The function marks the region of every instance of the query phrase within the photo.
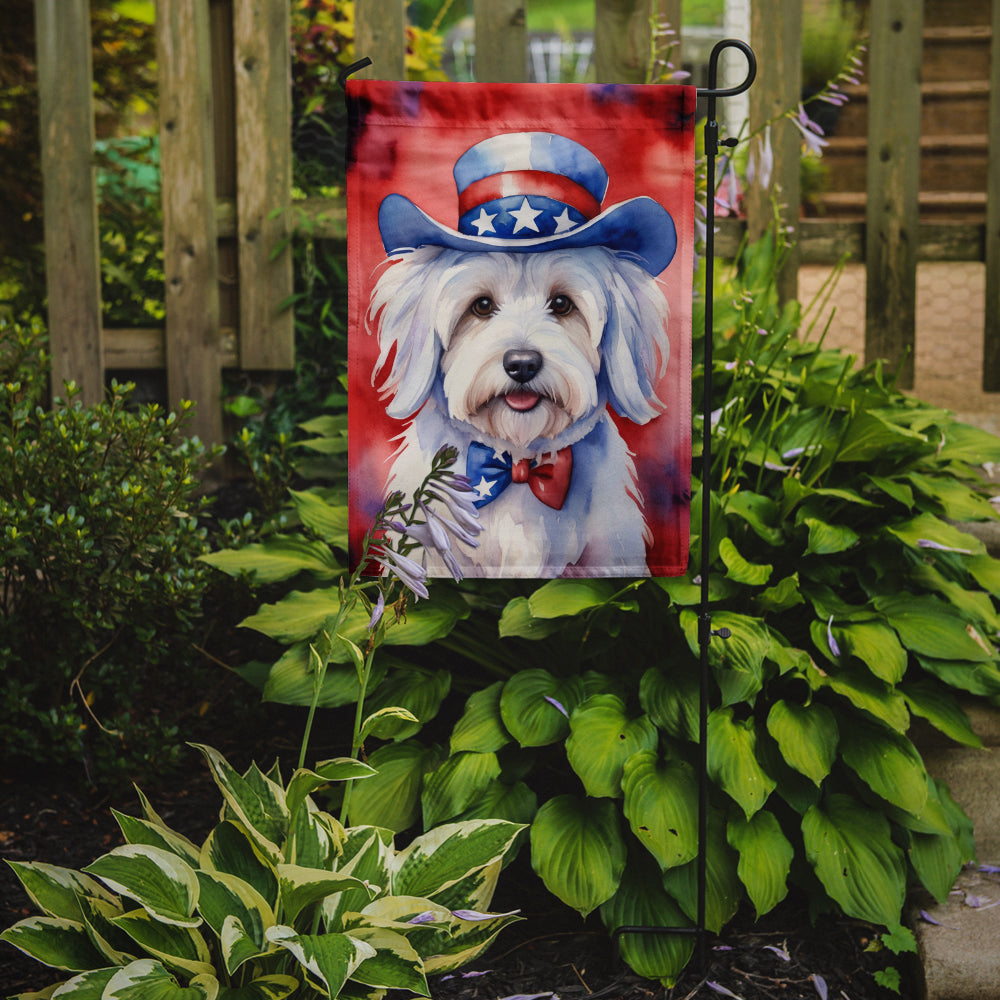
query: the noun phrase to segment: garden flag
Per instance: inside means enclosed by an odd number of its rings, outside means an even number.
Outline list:
[[[413,493],[430,470],[432,458],[444,444],[458,448],[457,470],[471,482],[481,530],[476,548],[457,542],[451,547],[464,575],[488,577],[616,577],[680,575],[687,569],[691,442],[690,363],[694,193],[694,88],[666,86],[430,83],[347,81],[350,130],[348,165],[350,533],[353,565],[360,557],[363,538],[390,489]],[[429,575],[445,575],[432,560]]]

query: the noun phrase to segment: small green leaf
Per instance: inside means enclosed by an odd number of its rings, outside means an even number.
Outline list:
[[[542,639],[559,631],[564,625],[557,620],[553,619],[536,618],[532,614],[528,599],[524,597],[516,597],[509,601],[501,614],[498,633],[500,638],[517,637],[533,640]]]
[[[503,681],[498,681],[474,693],[468,699],[462,716],[455,725],[451,736],[450,747],[452,754],[461,751],[494,752],[509,743],[511,738],[503,724],[500,709],[500,697],[503,686]]]
[[[295,536],[273,535],[266,542],[249,544],[237,549],[222,550],[203,555],[199,559],[232,576],[249,575],[256,584],[269,584],[289,579],[300,573],[308,573],[320,580],[332,579],[344,573],[344,567],[340,565],[327,544]]]
[[[983,662],[996,659],[996,652],[972,624],[950,606],[932,596],[916,595],[881,595],[874,599],[875,605],[897,632],[904,646],[918,654],[942,660],[968,660],[974,662]]]
[[[697,672],[683,661],[674,663],[668,672],[659,667],[651,667],[643,675],[640,681],[639,696],[640,705],[657,726],[676,739],[697,742],[699,729],[699,705],[700,687]]]
[[[872,724],[855,717],[851,720],[848,738],[841,742],[840,752],[845,762],[875,793],[905,811],[917,815],[921,813],[927,798],[927,774],[919,754],[908,738],[896,732]]]
[[[795,851],[784,834],[774,814],[762,809],[749,819],[738,816],[730,821],[727,828],[727,838],[730,846],[739,852],[737,872],[755,908],[758,919],[776,906],[788,893],[787,881]]]
[[[750,586],[762,586],[767,583],[773,571],[773,564],[754,564],[747,561],[739,552],[736,546],[727,536],[719,541],[719,555],[727,569],[727,576],[736,582]]]
[[[439,759],[437,753],[415,741],[410,740],[381,747],[369,756],[369,763],[377,772],[373,777],[362,782],[352,789],[350,804],[350,818],[352,825],[369,825],[401,832],[414,824],[420,816],[420,796],[425,772],[435,767]]]
[[[469,807],[500,774],[500,766],[494,753],[461,752],[452,755],[436,770],[426,776],[422,796],[423,819],[425,828],[430,828],[444,821],[453,819]]]
[[[834,525],[815,518],[806,517],[804,522],[808,528],[808,542],[805,555],[831,555],[845,551],[855,545],[861,536],[847,525]]]
[[[756,733],[753,717],[740,722],[734,719],[732,707],[714,709],[709,715],[708,728],[707,766],[709,775],[716,784],[739,804],[748,819],[760,809],[777,784],[763,769],[756,758]]]
[[[549,581],[533,593],[528,599],[529,608],[533,617],[544,619],[571,616],[603,605],[611,599],[618,589],[613,582],[598,578],[558,579]]]
[[[316,491],[297,491],[290,488],[289,493],[294,507],[302,523],[327,543],[334,544],[346,549],[348,524],[348,506],[330,504]]]
[[[504,726],[523,747],[548,745],[564,738],[569,730],[569,716],[583,698],[583,684],[579,677],[560,679],[543,669],[528,669],[517,673],[505,683],[500,700],[501,715]]]
[[[805,706],[779,699],[773,705],[768,715],[767,730],[778,743],[783,758],[792,767],[809,778],[818,786],[831,770],[835,759],[839,736],[836,720],[832,712],[828,707],[817,702],[813,702]]]
[[[948,737],[965,746],[976,748],[982,747],[982,740],[974,730],[968,716],[951,691],[934,681],[929,679],[909,681],[899,687],[911,712],[925,719]]]

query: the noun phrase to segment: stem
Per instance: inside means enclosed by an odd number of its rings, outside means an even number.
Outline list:
[[[356,707],[352,737],[351,756],[358,760],[363,743],[362,730],[364,718],[364,704],[375,651],[374,643],[370,642],[359,684],[359,693]],[[348,820],[348,812],[353,785],[353,781],[348,781],[345,786],[340,815],[340,824],[346,827]]]

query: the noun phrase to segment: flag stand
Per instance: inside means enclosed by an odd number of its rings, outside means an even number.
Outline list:
[[[623,934],[692,934],[696,936],[698,961],[701,971],[706,968],[706,926],[708,777],[707,772],[707,725],[709,690],[709,647],[713,636],[724,639],[730,636],[727,628],[712,629],[709,602],[710,548],[709,544],[711,515],[708,486],[711,473],[711,433],[715,201],[715,162],[721,146],[733,147],[739,142],[734,136],[720,140],[716,111],[717,98],[735,96],[748,90],[756,77],[756,58],[750,46],[741,40],[725,39],[715,44],[709,59],[708,88],[697,90],[697,96],[707,98],[706,123],[704,129],[705,152],[707,164],[705,253],[706,259],[704,341],[704,363],[701,550],[700,571],[700,605],[698,619],[698,637],[700,653],[699,736],[699,775],[697,886],[697,918],[694,927],[664,927],[648,925],[629,925],[616,928],[612,935],[617,946]],[[721,52],[727,48],[736,48],[744,53],[748,64],[747,76],[737,87],[717,88],[718,63]]]

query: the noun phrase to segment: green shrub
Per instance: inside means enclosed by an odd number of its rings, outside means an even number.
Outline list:
[[[0,670],[3,676],[0,739],[5,757],[60,764],[83,758],[94,774],[116,770],[145,757],[176,753],[176,735],[166,714],[159,715],[154,680],[165,686],[191,662],[188,638],[197,623],[207,574],[196,558],[207,550],[206,532],[197,519],[205,504],[193,498],[208,454],[202,444],[184,434],[188,405],[176,416],[153,406],[129,408],[130,386],[113,384],[105,402],[83,407],[72,384],[50,410],[39,405],[45,394],[45,356],[40,352],[41,326],[0,323],[0,588]]]

